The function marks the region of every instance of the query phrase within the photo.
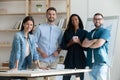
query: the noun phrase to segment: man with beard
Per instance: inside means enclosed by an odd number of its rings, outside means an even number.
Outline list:
[[[43,66],[49,68],[56,68],[58,60],[59,50],[59,44],[61,43],[62,35],[62,29],[61,29],[57,26],[55,25],[55,21],[57,17],[57,12],[55,8],[53,7],[51,7],[47,9],[46,14],[47,22],[44,24],[42,24],[36,28],[35,33],[36,42],[37,50],[39,55],[39,59],[41,66]],[[49,80],[54,80],[53,78]]]
[[[96,13],[93,18],[93,22],[95,27],[95,29],[94,29],[90,32],[88,34],[85,40],[83,41],[82,46],[88,48],[87,51],[87,63],[90,68],[92,68],[92,71],[90,73],[91,80],[107,80],[107,76],[108,64],[108,49],[110,37],[110,31],[104,28],[103,23],[103,15],[100,13]]]

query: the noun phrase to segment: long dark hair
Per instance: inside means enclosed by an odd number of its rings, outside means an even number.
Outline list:
[[[84,28],[83,23],[80,17],[78,17],[80,16],[76,14],[72,14],[69,19],[67,27],[67,30],[72,30],[70,29],[74,30],[74,25],[72,23],[72,18],[73,16],[77,16],[79,21],[79,28],[83,30]]]
[[[28,20],[29,22],[29,20],[33,22],[33,27],[34,29],[34,23],[35,25],[34,20],[32,16],[26,16],[23,20],[21,28],[20,32],[21,31],[25,30],[24,29],[24,28],[23,24],[25,24]],[[29,33],[32,34],[33,32],[33,28]]]

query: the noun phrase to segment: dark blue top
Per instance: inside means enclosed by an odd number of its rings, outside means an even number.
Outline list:
[[[84,68],[86,64],[86,57],[85,56],[83,47],[80,47],[82,46],[76,43],[71,45],[72,46],[67,47],[67,45],[72,38],[74,36],[78,36],[81,42],[83,42],[83,41],[85,38],[87,34],[87,31],[79,29],[78,29],[76,33],[75,34],[74,30],[66,30],[64,33],[61,45],[60,45],[62,49],[67,50],[66,58],[65,59],[64,64],[67,65],[74,67],[77,67],[75,68],[83,66]]]

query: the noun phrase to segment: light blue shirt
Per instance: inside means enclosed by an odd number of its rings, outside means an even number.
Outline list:
[[[61,30],[58,26],[46,23],[44,24],[42,24],[36,28],[35,32],[35,36],[37,47],[41,48],[49,57],[45,58],[42,58],[40,54],[38,52],[39,56],[39,60],[46,62],[54,62],[57,58],[58,57],[54,57],[52,54],[56,51],[59,46],[59,45],[61,42],[62,37],[63,33],[62,32],[62,28]]]
[[[26,57],[26,39],[23,31],[19,31],[21,32],[18,32],[15,34],[12,46],[11,55],[10,56],[9,65],[10,69],[14,68],[15,66],[15,61],[18,60],[19,61],[18,68],[20,71],[22,68],[23,64]],[[34,60],[38,60],[38,56],[35,45],[35,39],[33,35],[29,34],[28,36],[28,40],[30,52],[29,63],[25,63],[28,64],[29,64],[30,67],[32,65],[32,61]]]

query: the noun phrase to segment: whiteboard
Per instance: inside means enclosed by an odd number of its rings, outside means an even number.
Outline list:
[[[111,35],[110,44],[108,52],[109,61],[109,65],[112,66],[114,56],[114,52],[115,48],[114,50],[116,38],[118,25],[119,21],[119,16],[106,16],[108,17],[104,17],[104,21],[103,22],[104,27],[108,29],[109,30],[110,30]],[[95,28],[95,27],[93,23],[93,18],[88,18],[87,21],[85,29],[89,32],[90,31]]]

